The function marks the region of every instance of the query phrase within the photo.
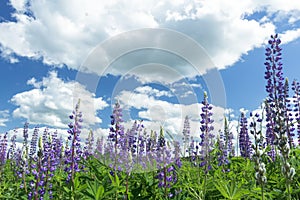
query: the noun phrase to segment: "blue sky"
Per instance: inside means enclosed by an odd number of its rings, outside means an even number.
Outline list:
[[[126,1],[118,0],[105,3],[99,1],[41,0],[6,0],[0,2],[0,64],[1,68],[0,125],[0,132],[5,132],[22,126],[27,121],[33,126],[48,127],[63,129],[67,128],[68,117],[79,97],[82,101],[82,107],[85,123],[83,127],[96,129],[103,133],[110,123],[109,118],[114,103],[117,99],[124,109],[125,124],[129,127],[133,119],[143,119],[149,129],[158,129],[161,125],[174,134],[181,132],[185,115],[189,115],[195,134],[199,132],[199,104],[202,100],[204,91],[208,92],[210,102],[215,106],[216,127],[221,128],[224,113],[230,112],[233,121],[237,119],[240,110],[257,110],[265,97],[264,62],[264,49],[269,36],[277,31],[282,41],[284,74],[290,80],[299,79],[298,53],[300,48],[300,3],[292,0],[286,1],[274,0],[254,1],[246,0],[242,2],[237,0],[227,2],[219,0],[207,1]]]

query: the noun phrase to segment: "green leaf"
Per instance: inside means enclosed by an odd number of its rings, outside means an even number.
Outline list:
[[[96,199],[98,200],[103,198],[104,190],[104,188],[101,184],[98,188],[96,195]]]

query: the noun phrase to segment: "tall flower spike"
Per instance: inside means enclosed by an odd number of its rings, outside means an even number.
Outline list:
[[[124,141],[124,128],[122,124],[123,120],[122,119],[122,110],[120,105],[118,101],[117,101],[114,106],[112,115],[110,116],[111,118],[111,123],[110,132],[108,136],[108,142],[105,149],[105,154],[108,154],[110,157],[110,163],[111,161],[110,167],[112,167],[114,172],[118,170],[119,167],[120,169],[119,162],[119,153],[118,155],[119,149],[121,149],[125,145],[126,141]]]
[[[204,167],[205,174],[206,172],[207,174],[211,167],[211,161],[210,152],[212,151],[214,134],[211,132],[215,129],[214,128],[212,124],[214,121],[212,118],[213,113],[212,112],[212,108],[213,108],[208,102],[207,97],[208,99],[206,92],[204,94],[204,98],[202,102],[202,111],[200,115],[201,117],[201,122],[200,120],[201,125],[200,128],[201,132],[202,132],[200,136],[201,140],[200,144],[201,148],[200,154],[201,160],[200,166]]]
[[[72,184],[74,184],[74,179],[76,172],[79,172],[83,167],[84,166],[79,166],[79,162],[81,158],[82,154],[82,152],[80,142],[81,125],[82,119],[82,114],[79,110],[80,101],[79,99],[77,103],[72,115],[69,116],[70,119],[74,120],[74,123],[71,123],[68,125],[70,129],[68,131],[69,134],[68,139],[70,143],[70,147],[65,149],[65,166],[66,166],[64,170],[68,173],[67,181],[71,181]]]
[[[183,149],[184,153],[184,158],[186,154],[187,151],[188,153],[188,147],[190,140],[190,125],[189,118],[190,117],[186,116],[184,122],[183,133],[182,131],[183,135],[183,141],[184,145]]]
[[[8,133],[6,133],[2,136],[4,137],[2,139],[0,134],[0,166],[4,165],[6,161],[7,154],[6,150],[7,152],[7,148],[8,142],[7,137]]]
[[[29,154],[30,158],[33,158],[36,153],[36,149],[38,137],[38,134],[39,130],[37,126],[34,130],[33,134],[32,134],[30,146],[30,150]]]
[[[278,46],[281,42],[277,34],[275,36],[271,36],[271,38],[269,41],[269,46],[266,50],[266,60],[265,64],[266,68],[266,75],[265,77],[267,81],[266,90],[269,95],[267,99],[267,104],[269,104],[268,111],[270,116],[267,120],[267,125],[270,125],[270,119],[272,119],[274,124],[273,132],[274,138],[274,143],[277,147],[280,152],[280,156],[282,164],[282,173],[285,177],[286,184],[286,188],[288,192],[288,199],[291,199],[291,192],[290,188],[292,179],[295,174],[295,170],[290,165],[288,162],[289,161],[290,147],[288,139],[289,136],[287,132],[289,131],[289,126],[285,118],[290,116],[287,116],[287,87],[284,83],[284,79],[282,70],[281,55],[281,48]]]
[[[251,142],[249,137],[247,121],[247,118],[246,118],[244,113],[241,113],[240,126],[239,141],[240,153],[242,157],[246,158],[250,158],[251,156],[252,151],[251,146]]]
[[[228,151],[228,156],[231,157],[235,156],[235,151],[234,147],[233,142],[234,137],[232,131],[229,130],[229,126],[227,118],[225,116],[224,121],[224,133],[225,141],[225,145]]]
[[[297,126],[298,145],[300,145],[300,86],[299,81],[298,83],[295,79],[292,84],[292,89],[294,93],[293,98],[294,109],[293,110],[295,114],[294,117],[295,115],[295,122]]]

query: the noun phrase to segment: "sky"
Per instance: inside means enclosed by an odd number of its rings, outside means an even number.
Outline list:
[[[236,125],[240,111],[250,111],[258,109],[266,96],[264,74],[264,50],[271,34],[278,33],[282,41],[284,74],[290,80],[299,79],[298,53],[300,48],[300,2],[293,0],[263,0],[259,1],[247,0],[204,0],[192,1],[170,0],[157,1],[123,0],[102,1],[66,0],[5,0],[0,2],[0,86],[1,90],[0,101],[0,133],[10,132],[14,129],[22,128],[25,122],[29,122],[30,127],[47,127],[58,130],[64,135],[69,121],[68,115],[72,112],[77,101],[81,100],[80,109],[83,113],[83,124],[85,130],[93,129],[98,135],[107,135],[114,103],[118,101],[123,109],[124,126],[130,128],[134,120],[142,120],[148,129],[158,130],[161,125],[169,132],[180,137],[185,116],[189,115],[193,135],[199,135],[199,115],[204,92],[207,92],[209,102],[214,106],[215,130],[222,129],[224,114],[231,118],[232,124]]]

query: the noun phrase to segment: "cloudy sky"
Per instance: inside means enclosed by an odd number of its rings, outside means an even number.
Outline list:
[[[242,0],[204,0],[192,1],[170,0],[159,1],[137,0],[126,1],[120,0],[105,1],[63,0],[5,0],[0,2],[0,63],[1,67],[0,126],[0,132],[5,132],[22,126],[27,120],[32,126],[49,127],[57,129],[65,129],[69,121],[68,116],[72,111],[76,102],[80,97],[85,127],[104,131],[109,125],[113,104],[118,100],[123,108],[125,121],[129,127],[132,119],[142,119],[149,129],[157,129],[162,125],[171,133],[177,134],[181,132],[185,115],[191,117],[192,131],[196,136],[199,132],[199,112],[204,90],[208,93],[209,101],[213,104],[217,129],[221,127],[221,123],[224,113],[230,113],[232,120],[236,120],[240,110],[256,110],[266,95],[264,87],[264,50],[270,34],[278,33],[282,41],[284,73],[291,80],[300,78],[300,68],[297,61],[300,47],[300,2],[293,0]]]

